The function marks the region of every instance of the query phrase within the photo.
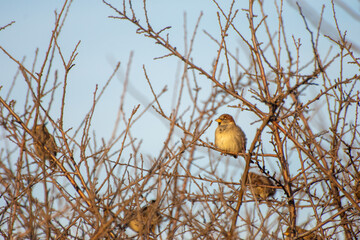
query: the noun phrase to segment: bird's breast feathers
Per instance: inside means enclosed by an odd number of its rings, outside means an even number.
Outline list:
[[[241,151],[242,141],[242,131],[235,126],[236,130],[232,129],[217,128],[216,130],[215,139],[215,145],[219,148],[226,151],[233,152],[239,152]]]

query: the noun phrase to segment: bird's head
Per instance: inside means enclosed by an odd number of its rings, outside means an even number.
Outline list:
[[[228,114],[222,114],[219,118],[214,121],[218,122],[219,125],[226,125],[232,123],[234,123],[234,120],[232,116]]]

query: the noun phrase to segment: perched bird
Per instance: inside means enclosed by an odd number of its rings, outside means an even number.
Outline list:
[[[34,140],[34,145],[35,153],[42,161],[49,160],[53,163],[50,153],[55,156],[56,156],[58,150],[54,137],[50,134],[45,125],[46,124],[42,124],[38,125],[36,123],[32,129],[32,132],[35,139]]]
[[[237,153],[245,153],[246,149],[246,137],[244,133],[241,128],[236,125],[232,116],[228,114],[223,114],[215,121],[218,122],[218,126],[215,132],[215,146],[220,149],[226,152],[235,153],[233,156],[237,159]]]
[[[304,240],[320,240],[324,239],[322,238],[317,234],[314,232],[313,232],[299,239]],[[294,234],[291,233],[291,231],[290,227],[289,227],[284,234],[287,237],[284,239],[292,239],[292,237],[295,237]],[[308,231],[299,227],[296,227],[295,230],[298,236],[307,232]]]
[[[358,200],[360,200],[360,181],[358,181],[354,187],[354,192],[357,199]]]
[[[250,190],[255,197],[260,200],[265,200],[269,197],[273,196],[275,194],[276,190],[273,183],[268,177],[254,173],[255,172],[249,172],[247,180],[247,184],[250,186]]]
[[[159,211],[158,205],[156,204],[156,200],[152,200],[150,203],[139,210],[136,210],[132,212],[127,216],[125,217],[124,221],[125,227],[129,227],[136,232],[140,234],[146,234],[150,233],[154,234],[155,233],[155,229],[160,223],[162,219],[162,217]]]

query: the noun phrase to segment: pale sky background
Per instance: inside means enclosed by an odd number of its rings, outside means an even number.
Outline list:
[[[179,79],[178,73],[182,66],[180,61],[173,57],[157,60],[153,59],[168,53],[151,39],[138,34],[134,25],[126,21],[109,19],[110,15],[116,16],[115,12],[99,0],[75,0],[72,5],[58,42],[67,60],[79,40],[81,41],[74,67],[70,71],[66,102],[65,127],[77,128],[92,105],[94,91],[97,84],[101,90],[111,74],[117,62],[121,62],[120,70],[97,106],[92,124],[92,130],[96,131],[98,144],[103,137],[107,141],[112,133],[123,87],[123,82],[130,53],[133,50],[134,55],[130,73],[130,93],[137,95],[137,91],[142,94],[141,99],[128,94],[124,110],[128,118],[134,106],[141,104],[141,110],[153,99],[141,66],[145,65],[149,77],[152,82],[155,92],[159,93],[166,84],[169,90],[160,100],[169,115],[173,106],[175,81]],[[64,1],[46,0],[0,0],[0,28],[15,20],[13,25],[0,32],[0,45],[19,61],[26,56],[24,65],[31,69],[36,47],[40,50],[35,72],[37,72],[44,57],[54,25],[54,10],[60,11]],[[202,10],[203,15],[195,42],[192,56],[195,62],[208,71],[216,55],[217,45],[203,33],[203,29],[219,39],[219,28],[216,15],[217,7],[211,0],[148,0],[147,7],[153,29],[159,30],[167,26],[173,26],[168,32],[172,43],[182,52],[184,48],[184,12],[187,16],[188,40],[192,34],[196,22]],[[132,129],[133,136],[143,140],[141,152],[156,158],[168,131],[167,125],[151,110],[154,114],[148,112]],[[302,56],[305,62],[313,56],[311,47],[308,41],[309,35],[299,14],[292,1],[284,1],[284,18],[289,42],[293,34],[295,39],[301,38],[303,43]],[[337,17],[341,30],[348,30],[347,37],[348,41],[358,44],[360,37],[360,23],[336,4]],[[18,67],[15,63],[0,51],[0,96],[5,97]],[[223,111],[219,111],[217,115],[227,112],[237,117],[236,121],[244,130],[249,140],[253,138],[256,128],[249,124],[257,119],[250,115],[243,116],[233,109],[224,106]],[[27,90],[22,76],[18,78],[10,99],[17,99],[16,111],[20,114],[23,109],[21,105]],[[322,4],[325,4],[324,17],[330,26],[334,26],[331,2],[323,0],[315,1],[304,1],[310,4],[315,12],[320,13]],[[229,40],[229,48],[240,48],[240,63],[249,66],[248,54],[241,46],[243,44],[238,36],[233,35]],[[245,11],[239,10],[237,23],[238,29],[245,35],[249,30]],[[277,15],[273,6],[274,1],[264,0],[269,4],[268,13],[269,21],[274,23],[272,33],[277,29]],[[329,41],[322,36],[319,51],[325,56],[329,48]],[[213,142],[216,125],[214,123],[203,136]],[[355,0],[345,2],[355,12],[360,12],[360,2]],[[57,56],[53,69],[60,69],[59,76],[62,82],[63,65]],[[203,81],[203,92],[212,85],[202,76],[197,75],[198,82]],[[236,9],[248,8],[248,1],[237,1]],[[60,114],[54,106],[50,112],[55,121]],[[140,6],[134,6],[141,17],[141,23],[145,23]],[[109,1],[116,7],[121,8],[122,1]],[[187,99],[183,99],[183,110],[191,104]],[[59,94],[55,102],[59,103],[62,98]],[[358,68],[348,70],[358,74]],[[314,16],[317,25],[319,14]],[[232,178],[232,180],[239,179],[240,174]],[[258,35],[259,39],[263,37],[266,42],[267,37]],[[314,25],[310,25],[312,30],[316,32]],[[332,35],[334,31],[325,33]],[[334,68],[334,77],[337,73]],[[246,38],[250,40],[249,33]]]
[[[122,85],[130,52],[134,50],[134,56],[130,74],[130,84],[145,96],[144,101],[148,102],[153,99],[143,73],[142,66],[145,65],[154,88],[156,92],[160,92],[164,85],[168,85],[169,90],[162,99],[169,111],[173,105],[167,104],[173,100],[173,93],[174,83],[178,78],[179,60],[173,57],[159,60],[152,60],[167,53],[163,48],[155,44],[152,40],[135,33],[136,29],[131,23],[124,21],[109,19],[108,16],[116,14],[100,0],[74,0],[60,37],[59,43],[67,60],[77,42],[81,40],[75,64],[69,75],[65,124],[69,127],[78,125],[90,108],[96,84],[101,88],[109,77],[117,61],[121,62],[120,72],[107,90],[96,110],[92,126],[100,137],[107,139],[111,134],[123,86]],[[19,0],[8,1],[0,0],[0,26],[4,26],[12,21],[16,21],[13,25],[0,32],[0,45],[19,61],[26,55],[25,67],[31,68],[34,56],[35,49],[39,47],[38,69],[43,59],[54,24],[54,11],[61,9],[63,1],[53,1],[35,0],[31,1]],[[155,0],[147,3],[149,17],[154,28],[158,30],[167,26],[173,26],[169,32],[171,42],[180,49],[184,48],[183,31],[184,13],[187,14],[188,40],[194,30],[194,24],[202,11],[203,15],[195,42],[193,56],[194,62],[208,70],[216,54],[217,46],[202,32],[205,30],[218,38],[218,26],[216,14],[217,9],[213,1],[203,0],[194,1],[190,0],[179,1]],[[285,1],[284,6],[284,18],[288,34],[294,35],[295,39],[301,38],[304,45],[302,49],[307,49],[302,56],[312,56],[312,52],[308,42],[309,34],[304,31],[304,24],[297,11]],[[144,150],[149,151],[160,148],[154,141],[146,141],[147,136],[151,136],[161,130],[165,135],[167,131],[162,124],[158,125],[159,119],[148,113],[145,121],[138,122],[141,127],[138,133],[144,137]],[[4,53],[0,53],[0,84],[4,87],[1,91],[2,97],[7,91],[8,87],[7,82],[11,82],[18,66],[8,58]],[[348,36],[349,41],[359,39],[359,21],[355,21],[352,17],[337,6],[338,20],[342,30],[348,30]],[[314,11],[320,12],[322,4],[326,4],[324,15],[326,20],[333,25],[331,5],[329,1],[310,1]],[[243,44],[238,37],[228,38],[233,44],[232,49],[239,48],[241,57],[240,62],[248,67],[247,53],[239,45]],[[17,82],[12,97],[20,102],[26,91],[26,86],[21,78]],[[239,30],[246,33],[248,26],[245,12],[240,10],[238,16]],[[129,115],[133,107],[140,103],[138,99],[128,95],[125,110]],[[324,54],[328,52],[328,41],[322,38],[323,44],[319,45]],[[360,9],[359,1],[346,2],[355,11]],[[248,1],[239,1],[238,9],[248,8]],[[270,15],[274,7],[268,7],[270,21],[276,20],[276,13]],[[58,57],[53,68],[62,71],[62,66]],[[214,124],[209,130],[208,136],[213,142],[213,132],[216,126]],[[244,126],[250,122],[241,117],[239,125]],[[110,1],[117,7],[121,7],[121,1]],[[223,109],[227,112],[236,113],[231,109]],[[273,32],[277,27],[277,22],[274,22]],[[141,9],[137,8],[137,12],[142,16]],[[246,134],[251,138],[252,131]],[[201,75],[197,79],[204,79]],[[274,1],[268,1],[272,5]]]

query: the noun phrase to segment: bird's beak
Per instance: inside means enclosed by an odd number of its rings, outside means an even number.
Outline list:
[[[223,122],[222,121],[221,119],[216,119],[215,121],[219,123]]]

